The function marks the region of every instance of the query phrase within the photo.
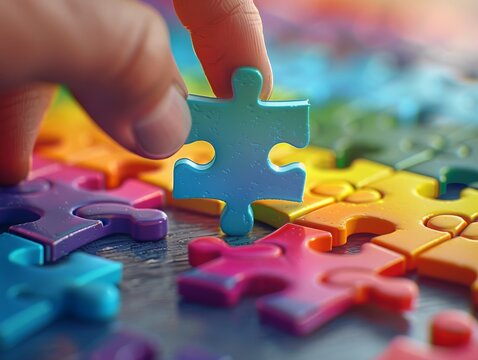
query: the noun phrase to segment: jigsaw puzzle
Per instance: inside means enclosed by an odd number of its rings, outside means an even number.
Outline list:
[[[45,178],[63,183],[72,186],[76,189],[81,190],[92,191],[98,194],[107,195],[119,198],[136,208],[164,208],[166,197],[164,190],[139,180],[133,178],[129,178],[124,181],[118,187],[107,189],[104,174],[96,171],[63,164],[45,159],[35,154],[32,160],[32,168],[29,175],[29,180]]]
[[[279,164],[300,161],[303,163],[306,169],[306,180],[303,199],[300,203],[281,200],[264,200],[256,201],[253,205],[255,217],[258,220],[275,227],[279,227],[289,222],[293,222],[298,218],[315,210],[331,204],[336,201],[340,201],[349,196],[357,189],[361,188],[372,182],[391,175],[394,171],[389,167],[363,159],[357,160],[349,167],[344,169],[330,168],[320,168],[315,163],[321,156],[323,150],[317,150],[313,148],[308,148],[308,151],[303,158],[297,154],[293,154],[284,157]]]
[[[436,278],[447,281],[455,282],[470,286],[474,305],[478,307],[478,283],[477,279],[478,271],[478,222],[469,222],[461,217],[454,215],[438,215],[428,220],[427,226],[437,230],[449,232],[452,238],[420,255],[417,261],[417,269],[419,274]]]
[[[121,278],[122,264],[83,253],[74,253],[64,261],[54,265],[44,265],[44,251],[41,245],[15,235],[4,233],[0,236],[0,295],[1,299],[0,320],[0,348],[8,348],[18,343],[28,336],[48,325],[62,316],[71,315],[79,318],[98,321],[111,319],[118,312],[120,295],[116,286]]]
[[[455,359],[472,360],[478,358],[477,325],[476,320],[471,316],[465,313],[454,310],[447,310],[438,314],[433,317],[430,330],[431,336],[431,346],[426,347],[405,337],[399,337],[393,340],[384,353],[379,356],[376,360],[451,360]]]
[[[408,168],[409,171],[415,172],[436,178],[440,181],[441,191],[445,192],[449,184],[459,183],[478,189],[478,128],[478,127],[460,131],[461,135],[456,138],[442,150],[429,150],[427,156],[421,156],[424,160]]]
[[[210,198],[225,201],[225,207],[221,215],[221,229],[228,235],[244,235],[251,230],[254,222],[251,202],[261,199],[281,199],[298,202],[302,200],[305,177],[305,172],[299,164],[292,164],[278,168],[271,163],[268,157],[273,146],[282,142],[286,142],[296,147],[304,147],[309,143],[308,101],[266,102],[259,100],[259,95],[262,88],[262,76],[258,70],[251,68],[240,68],[233,74],[232,85],[234,92],[234,99],[222,100],[190,96],[188,100],[192,115],[193,124],[187,143],[203,140],[212,144],[215,150],[214,160],[204,165],[197,164],[187,159],[180,160],[175,164],[173,196],[178,199],[189,198]]]
[[[371,233],[375,235],[372,240],[373,243],[403,254],[407,259],[407,267],[411,269],[415,268],[417,256],[421,253],[451,238],[450,233],[427,227],[425,223],[427,219],[435,215],[454,213],[468,220],[478,217],[478,191],[474,189],[464,189],[459,200],[444,200],[436,199],[439,193],[439,185],[435,179],[404,171],[400,171],[387,178],[371,183],[365,188],[358,191],[342,201],[314,211],[297,219],[296,223],[306,226],[313,227],[331,232],[334,240],[334,246],[345,244],[348,236],[358,233]]]
[[[47,261],[54,261],[86,244],[102,237],[124,231],[139,236],[136,240],[143,241],[155,241],[164,237],[167,232],[167,216],[162,211],[154,209],[136,209],[130,206],[128,201],[109,195],[77,188],[73,185],[43,178],[23,182],[17,186],[0,188],[0,223],[10,225],[9,230],[19,235],[39,242],[45,245],[45,255]],[[88,219],[81,217],[82,207],[96,204],[94,213],[98,216],[92,216]],[[123,206],[110,206],[114,203]],[[120,223],[129,226],[116,226]],[[110,219],[104,223],[102,220]],[[126,187],[122,189],[128,191]]]
[[[213,305],[234,306],[240,298],[248,294],[261,296],[256,304],[262,320],[297,335],[308,334],[324,323],[344,312],[355,304],[372,303],[402,311],[411,309],[418,292],[416,285],[407,279],[391,279],[384,276],[402,275],[405,270],[405,259],[400,255],[371,244],[365,244],[359,254],[351,255],[328,254],[332,244],[331,233],[291,224],[287,224],[271,234],[251,245],[233,248],[218,238],[209,237],[196,239],[189,246],[189,262],[197,268],[178,277],[178,292],[186,299]]]
[[[432,2],[424,9],[424,2],[323,0],[317,1],[258,0],[275,85],[270,102],[258,99],[262,84],[261,74],[254,68],[237,68],[232,83],[235,97],[224,99],[190,96],[189,103],[193,116],[193,128],[187,144],[167,160],[147,160],[120,147],[99,127],[63,87],[42,123],[28,180],[16,187],[0,188],[0,349],[0,359],[108,359],[117,357],[144,360],[160,356],[169,359],[333,359],[338,358],[379,359],[477,359],[476,320],[456,309],[470,311],[469,289],[474,305],[478,305],[477,265],[478,215],[478,99],[477,52],[461,55],[463,51],[476,50],[476,6],[466,6],[467,19],[456,19],[454,6],[474,0]],[[171,23],[172,2],[145,0],[158,8],[168,24],[175,61],[190,93],[212,96],[213,92],[191,47],[189,33],[178,23]],[[415,342],[432,313],[430,346]],[[119,284],[123,305],[118,320],[128,328],[97,320],[111,320],[119,309]],[[309,111],[311,146],[306,147]],[[224,53],[209,60],[222,62],[230,53]],[[253,296],[259,316],[255,316],[254,304],[242,298]],[[260,324],[260,319],[287,332]],[[238,60],[233,66],[255,65]],[[204,307],[197,302],[229,308]],[[420,285],[419,307],[414,307]],[[225,43],[235,45],[228,33]],[[311,99],[307,101],[280,101],[288,99]],[[166,241],[144,241],[162,239],[169,229]]]

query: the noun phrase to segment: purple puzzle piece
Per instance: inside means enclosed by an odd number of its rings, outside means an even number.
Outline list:
[[[69,184],[78,189],[95,191],[100,194],[107,194],[125,200],[131,205],[137,208],[161,208],[165,202],[165,194],[163,190],[159,188],[136,179],[126,179],[119,188],[105,190],[105,175],[97,171],[62,164],[34,155],[32,163],[32,169],[29,175],[29,179],[33,179],[44,178]]]
[[[142,335],[134,333],[128,330],[122,330],[109,337],[102,346],[94,351],[85,358],[88,360],[119,360],[123,359],[134,360],[151,360],[155,359],[158,351],[152,341]]]
[[[85,206],[78,209],[75,214],[82,218],[94,220],[100,220],[104,225],[97,230],[100,234],[99,238],[113,234],[129,233],[135,240],[142,241],[151,241],[165,237],[167,233],[167,219],[165,213],[152,209],[135,209],[128,205],[113,203],[103,203],[99,204],[94,204]]]
[[[10,231],[41,243],[45,246],[46,261],[54,261],[84,245],[100,238],[124,229],[128,232],[135,228],[143,226],[143,219],[138,214],[146,210],[145,231],[142,235],[142,239],[157,240],[156,235],[166,233],[167,223],[165,214],[159,210],[148,210],[136,209],[134,220],[138,223],[131,227],[121,226],[110,226],[98,219],[87,219],[80,217],[75,214],[78,209],[87,205],[106,203],[114,203],[121,204],[125,207],[130,206],[130,201],[109,195],[105,192],[99,192],[84,190],[60,181],[41,179],[26,181],[14,187],[0,188],[0,224],[18,224],[19,220],[28,222],[8,227]],[[155,222],[151,223],[151,211],[157,213]],[[124,217],[125,212],[124,208],[117,216]],[[114,213],[109,216],[114,217]],[[131,206],[130,211],[134,210]]]

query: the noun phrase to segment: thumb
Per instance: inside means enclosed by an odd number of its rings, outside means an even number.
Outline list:
[[[168,31],[162,18],[151,8],[139,2],[126,0],[52,0],[45,2],[26,0],[15,2],[3,2],[0,6],[0,53],[5,54],[0,61],[0,88],[12,87],[36,81],[65,83],[85,109],[100,126],[121,145],[141,155],[152,158],[161,158],[169,156],[179,149],[187,137],[190,129],[191,120],[186,100],[186,90],[170,51]]]

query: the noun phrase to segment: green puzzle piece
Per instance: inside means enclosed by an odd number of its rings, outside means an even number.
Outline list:
[[[443,151],[427,150],[425,156],[426,160],[415,165],[406,170],[437,178],[440,182],[441,193],[445,192],[448,184],[457,183],[463,184],[478,189],[478,127],[467,127],[460,131],[457,136],[453,136],[450,144]]]
[[[343,103],[336,103],[319,110],[312,110],[311,126],[313,130],[311,142],[315,145],[335,150],[337,161],[337,167],[341,168],[348,167],[354,160],[363,158],[391,166],[398,170],[407,169],[419,163],[429,160],[431,156],[430,151],[440,151],[447,147],[449,134],[457,131],[458,127],[450,125],[432,126],[420,124],[403,125],[396,119],[385,113],[375,113],[361,111]]]

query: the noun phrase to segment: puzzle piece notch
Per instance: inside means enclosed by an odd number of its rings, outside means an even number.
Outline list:
[[[200,163],[204,164],[210,162],[214,156],[214,150],[208,143],[201,141],[185,145],[175,154],[169,158],[164,160],[159,160],[160,165],[158,169],[154,171],[139,173],[138,178],[143,181],[158,186],[166,192],[166,201],[168,205],[178,208],[196,212],[203,214],[216,216],[220,215],[224,207],[223,201],[209,199],[177,199],[173,197],[173,175],[174,165],[177,160],[183,158],[190,158],[196,163]]]
[[[0,348],[9,348],[64,315],[70,315],[85,319],[99,321],[107,320],[115,316],[119,308],[119,292],[116,286],[121,278],[122,264],[83,253],[74,253],[62,262],[54,265],[43,265],[43,247],[39,244],[12,234],[4,233],[0,235],[0,267],[3,275],[0,284],[1,307],[0,312]]]
[[[382,195],[381,199],[372,202],[360,203],[339,202],[316,210],[299,218],[295,222],[301,225],[317,228],[331,232],[334,240],[334,247],[345,244],[348,236],[362,232],[377,234],[372,239],[373,243],[405,255],[407,259],[407,268],[415,269],[417,257],[425,251],[451,238],[451,234],[447,231],[441,231],[426,226],[427,220],[435,215],[448,214],[452,213],[459,216],[468,221],[478,216],[478,209],[476,205],[478,198],[478,191],[473,189],[466,189],[462,191],[460,200],[442,200],[436,199],[439,189],[437,181],[421,175],[400,171],[391,176],[369,184],[368,188],[378,191]]]
[[[232,79],[232,84],[236,98],[225,100],[220,100],[194,96],[190,96],[188,100],[193,120],[193,125],[187,143],[201,140],[209,142],[215,148],[215,157],[210,163],[203,165],[197,164],[187,159],[181,159],[176,163],[174,173],[174,188],[173,197],[178,198],[210,198],[224,201],[226,205],[221,215],[221,227],[224,232],[231,235],[242,235],[250,231],[254,222],[251,202],[261,199],[283,199],[291,201],[302,201],[305,178],[303,167],[298,164],[291,164],[279,168],[270,162],[269,153],[276,143],[286,142],[296,147],[305,147],[309,140],[308,121],[309,101],[267,102],[259,100],[257,96],[261,91],[262,77],[259,70],[247,67],[236,70]]]
[[[350,167],[345,169],[329,168],[325,169],[316,167],[314,163],[316,157],[321,156],[322,153],[314,150],[303,153],[298,153],[287,156],[278,163],[281,164],[294,161],[300,161],[304,163],[306,167],[306,181],[303,200],[301,203],[291,202],[280,200],[264,200],[256,201],[253,205],[255,215],[258,220],[278,228],[279,227],[311,212],[315,210],[331,204],[336,201],[340,201],[351,195],[350,201],[355,201],[358,195],[353,195],[354,191],[362,192],[361,188],[375,181],[393,175],[393,169],[389,167],[363,159],[354,161]]]
[[[398,281],[393,278],[393,283],[396,288],[395,296],[374,296],[380,294],[390,294],[390,288],[383,290],[387,280],[379,280],[380,275],[400,275],[405,271],[404,257],[372,244],[364,244],[361,253],[353,255],[339,255],[322,252],[329,250],[332,243],[330,233],[288,223],[273,233],[249,246],[234,248],[217,238],[198,238],[189,244],[189,254],[190,264],[198,267],[178,277],[178,288],[181,295],[188,300],[220,306],[234,306],[243,295],[259,295],[256,305],[262,320],[296,334],[301,335],[309,333],[327,321],[339,315],[355,304],[371,301],[376,301],[400,311],[412,304],[417,292],[416,286],[409,280]],[[334,272],[348,269],[354,272],[362,272],[363,276],[347,277],[344,284],[334,277]]]
[[[75,215],[85,219],[100,220],[103,226],[99,230],[100,234],[95,236],[103,237],[115,234],[128,234],[137,241],[153,241],[164,238],[167,234],[167,219],[166,214],[150,209],[146,209],[138,210],[127,205],[112,203],[97,204],[87,205],[76,210]]]
[[[9,231],[41,243],[45,246],[46,261],[55,261],[74,250],[105,235],[117,228],[110,226],[104,227],[101,221],[82,218],[74,214],[77,209],[87,205],[107,203],[118,203],[129,208],[128,202],[113,196],[82,190],[58,181],[48,181],[44,179],[37,179],[26,181],[15,187],[0,188],[0,202],[2,206],[0,210],[0,223],[8,222],[21,212],[28,219],[27,213],[32,213],[38,216],[32,217],[33,221],[9,226]],[[166,215],[158,210],[131,209],[129,210],[138,214],[155,212],[157,220],[154,226],[151,222],[141,220],[137,225],[145,227],[143,232],[149,232],[149,239],[153,239],[157,233],[166,233]],[[123,211],[118,216],[125,215]],[[115,214],[110,214],[113,218]]]
[[[394,339],[384,352],[375,360],[452,360],[456,359],[465,360],[473,360],[478,358],[478,342],[473,335],[477,333],[477,324],[475,319],[469,315],[460,311],[454,310],[445,310],[433,317],[430,330],[432,346],[426,347],[406,337],[400,336]]]
[[[434,247],[420,255],[417,261],[417,266],[418,274],[422,276],[427,276],[470,286],[474,306],[478,306],[478,265],[477,261],[478,255],[478,222],[470,222],[456,215],[439,215],[432,218],[428,221],[427,226],[435,228],[442,231],[449,231],[451,234],[451,239],[440,244]]]

